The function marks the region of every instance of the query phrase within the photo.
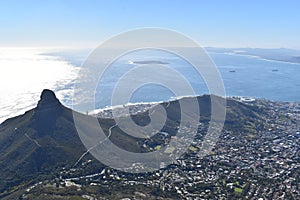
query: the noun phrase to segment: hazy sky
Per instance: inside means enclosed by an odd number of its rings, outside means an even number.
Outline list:
[[[282,47],[300,49],[300,0],[293,0],[222,0],[135,0],[114,1],[110,0],[23,0],[1,0],[0,5],[0,46],[25,46],[88,45],[96,46],[106,39],[121,32],[142,27],[158,27],[172,29],[180,32],[192,38],[204,46],[229,47],[260,47],[277,48]]]

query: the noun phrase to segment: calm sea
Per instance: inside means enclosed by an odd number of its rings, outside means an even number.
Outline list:
[[[219,70],[225,89],[227,96],[242,96],[259,98],[263,98],[276,101],[300,102],[300,64],[291,63],[266,60],[255,57],[239,55],[219,53],[209,53],[209,54]],[[110,99],[113,90],[117,83],[125,73],[137,66],[141,66],[140,61],[158,61],[166,63],[166,65],[177,71],[189,81],[197,95],[210,93],[208,90],[203,77],[201,77],[189,63],[177,56],[166,52],[145,50],[129,54],[122,57],[110,65],[103,77],[100,80],[96,95],[97,102],[96,107],[101,107],[110,105]],[[133,93],[130,101],[133,103],[138,102],[142,102],[165,101],[174,98],[176,95],[171,92],[166,86],[155,84],[149,84],[142,86]],[[170,75],[162,72],[161,79],[171,79]],[[137,74],[135,79],[142,79],[142,74]],[[135,80],[128,80],[129,84]],[[139,61],[138,64],[134,64],[135,61]],[[187,93],[183,95],[191,95],[193,94]],[[128,86],[117,86],[126,88]]]

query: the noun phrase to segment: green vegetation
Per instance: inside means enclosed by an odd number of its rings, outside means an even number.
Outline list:
[[[240,194],[244,191],[243,190],[242,188],[235,187],[237,188],[234,188],[234,192]]]
[[[189,148],[190,151],[194,152],[198,151],[198,148],[191,146]]]
[[[153,149],[158,150],[159,150],[163,147],[160,145],[157,146]]]

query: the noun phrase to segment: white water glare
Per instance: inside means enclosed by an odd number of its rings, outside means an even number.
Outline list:
[[[78,69],[67,62],[62,60],[58,57],[46,55],[49,49],[27,48],[0,48],[0,95],[0,123],[8,118],[22,114],[29,109],[35,107],[40,97],[42,90],[46,88],[51,89],[55,91],[59,99],[64,99],[65,103],[68,102],[68,97],[71,98],[71,85],[77,75],[77,71]]]

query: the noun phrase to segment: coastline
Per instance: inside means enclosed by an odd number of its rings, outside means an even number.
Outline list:
[[[279,58],[255,54],[247,51],[247,49],[243,50],[240,50],[240,48],[234,49],[236,48],[229,49],[231,48],[227,49],[210,47],[205,47],[207,48],[206,50],[208,54],[212,53],[229,55],[242,56],[250,57],[251,58],[255,58],[259,60],[262,60],[270,62],[275,62],[286,64],[293,64],[300,65],[300,60],[298,61],[291,61],[291,58],[293,58],[293,57]],[[268,51],[267,49],[264,50]],[[294,56],[297,57],[299,56]],[[270,50],[272,50],[271,48]],[[274,56],[276,56],[275,54]]]
[[[184,98],[197,98],[205,96],[209,96],[211,94],[205,94],[201,95],[197,95],[193,96],[189,95],[185,96],[181,96],[177,98],[172,98],[169,100],[163,101],[143,102],[129,103],[122,105],[107,106],[103,108],[92,110],[87,113],[89,115],[100,118],[107,118],[120,117],[127,116],[126,110],[129,110],[130,115],[134,115],[140,113],[145,112],[149,110],[154,106],[158,105],[159,104],[168,104]],[[238,101],[242,103],[249,104],[254,104],[257,102],[261,102],[261,101],[265,102],[274,103],[285,104],[300,105],[300,101],[289,102],[285,101],[276,101],[264,98],[259,98],[243,96],[225,96],[227,97],[222,97],[220,98],[225,98],[227,100],[231,99],[232,100]],[[116,116],[113,115],[116,114]]]

